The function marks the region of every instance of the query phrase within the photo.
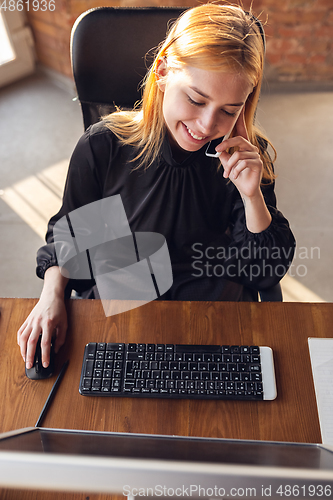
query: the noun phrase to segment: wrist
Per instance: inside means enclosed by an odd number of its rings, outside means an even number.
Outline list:
[[[247,204],[252,204],[252,205],[265,203],[261,189],[259,188],[253,195],[249,196],[245,195],[242,193],[241,192],[241,197],[245,206]]]
[[[268,228],[272,221],[272,217],[268,209],[261,191],[258,195],[249,197],[242,197],[243,202],[245,211],[246,225],[248,230],[253,233],[259,233],[263,231]]]
[[[69,279],[62,275],[58,266],[54,266],[47,269],[44,276],[44,284],[42,292],[43,295],[50,295],[54,297],[54,298],[59,297],[63,298],[65,289]]]

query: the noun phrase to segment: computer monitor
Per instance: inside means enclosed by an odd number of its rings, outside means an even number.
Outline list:
[[[247,498],[333,498],[333,451],[319,444],[310,444],[187,437],[38,428],[28,428],[0,435],[0,488],[12,488],[123,494],[128,497],[227,498]]]

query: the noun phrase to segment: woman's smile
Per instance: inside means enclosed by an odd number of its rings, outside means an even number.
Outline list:
[[[193,131],[185,124],[184,124],[187,130],[187,131],[192,138],[198,141],[202,141],[208,138],[206,137],[208,136],[198,136],[198,134]]]

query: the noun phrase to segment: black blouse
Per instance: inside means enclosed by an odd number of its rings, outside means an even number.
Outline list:
[[[295,241],[287,221],[277,209],[273,183],[261,187],[268,208],[272,216],[272,222],[268,228],[260,233],[251,233],[246,227],[244,207],[238,191],[231,181],[223,178],[223,169],[218,170],[219,160],[205,156],[205,147],[188,155],[183,162],[177,163],[173,158],[169,142],[166,136],[158,160],[147,169],[135,169],[137,162],[132,161],[136,154],[133,147],[120,145],[113,133],[101,122],[90,127],[79,140],[71,159],[61,209],[49,222],[45,246],[39,249],[37,256],[37,275],[43,279],[46,269],[57,264],[56,254],[53,242],[53,227],[57,220],[73,210],[100,199],[120,194],[132,232],[158,232],[165,237],[168,245],[173,271],[173,286],[162,298],[176,300],[243,300],[250,289],[252,298],[257,294],[252,292],[274,286],[287,271],[294,254]],[[90,280],[71,280],[71,287],[81,292],[92,287],[95,283]]]

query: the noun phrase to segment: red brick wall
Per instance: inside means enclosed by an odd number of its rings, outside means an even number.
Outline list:
[[[333,0],[243,0],[242,5],[248,10],[251,3],[253,12],[266,22],[267,52],[266,78],[270,81],[333,81]],[[155,5],[194,6],[200,2],[193,0],[162,0],[137,0],[107,0],[102,2],[97,0],[55,0],[55,11],[40,11],[33,12],[32,8],[27,12],[28,20],[33,30],[38,60],[48,67],[70,77],[71,71],[69,51],[70,32],[75,19],[83,12],[90,8],[103,5],[110,6],[148,6]]]

